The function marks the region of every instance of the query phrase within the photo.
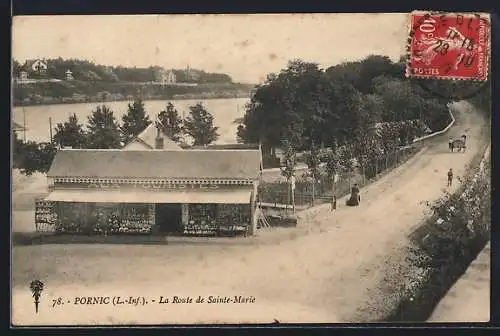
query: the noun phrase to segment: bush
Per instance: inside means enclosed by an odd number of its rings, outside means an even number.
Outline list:
[[[49,170],[57,149],[52,143],[38,143],[31,141],[25,143],[17,139],[17,136],[14,137],[13,159],[14,167],[16,168],[20,168],[22,173],[26,175],[30,175],[36,172],[45,173]]]
[[[489,179],[489,168],[480,172],[475,168],[471,176],[463,181],[464,188],[454,194],[448,194],[442,199],[430,205],[433,215],[427,225],[427,239],[418,241],[417,245],[421,254],[428,263],[420,266],[429,267],[438,267],[443,263],[471,257],[471,243],[475,242],[483,246],[489,238],[490,230],[490,223],[489,214],[491,185]]]
[[[481,172],[478,167],[471,169],[470,173],[463,182],[464,187],[454,194],[448,194],[442,199],[429,205],[433,215],[427,220],[425,225],[415,232],[411,238],[412,245],[408,252],[408,261],[412,271],[408,282],[415,284],[407,289],[395,313],[383,321],[426,321],[437,304],[453,284],[466,270],[468,266],[482,249],[490,238],[491,214],[491,195],[490,168],[486,166]]]

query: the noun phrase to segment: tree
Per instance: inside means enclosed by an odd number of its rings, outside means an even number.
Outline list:
[[[353,161],[353,157],[350,146],[335,146],[327,152],[327,155],[325,168],[327,176],[332,183],[332,194],[335,195],[335,175],[341,176],[350,180],[352,174],[355,170],[355,166]]]
[[[396,125],[392,123],[385,123],[380,126],[379,131],[379,135],[381,144],[385,154],[391,153],[397,150],[399,145],[398,139],[400,134],[399,131],[400,126]]]
[[[340,83],[333,93],[335,97],[336,102],[335,106],[338,123],[330,126],[334,129],[340,144],[352,143],[357,138],[364,138],[376,121],[376,118],[367,107],[367,104],[362,94],[349,84],[344,84]]]
[[[171,139],[176,142],[181,141],[184,131],[183,125],[183,121],[179,115],[178,111],[177,111],[172,103],[168,102],[165,110],[161,111],[158,115],[159,120],[163,126],[163,130],[166,135]]]
[[[364,174],[368,178],[375,177],[378,173],[377,160],[381,158],[383,154],[383,150],[378,138],[372,131],[363,136],[359,135],[354,140],[354,145],[353,147],[356,158],[360,164]]]
[[[283,165],[281,168],[281,175],[284,176],[289,184],[289,189],[287,197],[288,199],[288,203],[290,203],[290,194],[292,190],[291,180],[295,176],[296,164],[296,152],[292,144],[289,140],[282,140],[282,146],[285,150],[284,154]]]
[[[359,62],[342,63],[322,71],[317,64],[296,60],[289,62],[286,68],[275,74],[269,74],[265,82],[257,87],[247,106],[243,121],[237,130],[238,141],[250,143],[261,142],[264,155],[273,154],[274,149],[281,147],[281,138],[292,142],[296,151],[310,150],[313,142],[323,147],[332,147],[337,140],[339,146],[353,144],[353,155],[366,163],[380,155],[380,140],[372,134],[374,125],[380,122],[406,121],[419,119],[426,124],[434,131],[440,130],[445,126],[437,127],[450,122],[446,106],[447,100],[437,100],[416,81],[410,81],[404,77],[405,62],[394,63],[386,56],[372,55]]]
[[[19,76],[21,71],[22,71],[22,66],[18,61],[14,60],[13,59],[12,68],[12,75],[13,77],[17,77]]]
[[[20,163],[19,168],[21,168],[21,172],[26,175],[30,175],[36,172],[45,173],[49,170],[57,150],[54,144],[48,143],[37,143],[33,141],[29,141],[23,145],[22,152],[23,152],[22,159]]]
[[[376,77],[381,75],[385,75],[389,77],[393,77],[397,78],[403,76],[400,72],[400,67],[396,65],[386,56],[375,55],[371,55],[362,60],[360,66],[358,82],[356,88],[361,92],[366,94],[373,93],[373,89],[372,80]]]
[[[83,124],[79,124],[76,114],[69,116],[69,120],[63,123],[58,123],[55,129],[54,140],[55,143],[63,147],[66,146],[70,146],[73,148],[84,148],[86,140],[86,135],[83,128]]]
[[[369,94],[364,96],[365,106],[366,110],[370,112],[371,121],[375,122],[388,121],[383,119],[387,115],[385,108],[384,101],[382,97],[376,94]]]
[[[346,62],[331,67],[326,69],[325,73],[330,82],[334,82],[350,84],[354,87],[356,87],[359,81],[360,74],[361,70],[361,62]]]
[[[146,113],[143,102],[140,98],[136,98],[132,104],[128,103],[128,109],[126,114],[122,116],[122,121],[123,123],[121,127],[122,137],[122,142],[127,143],[145,129],[149,125],[151,124],[151,121]]]
[[[281,139],[292,141],[297,149],[310,146],[312,140],[320,141],[317,130],[323,120],[322,118],[328,109],[328,102],[323,90],[326,80],[323,73],[315,63],[305,62],[301,60],[293,60],[278,74],[270,74],[262,85],[258,86],[250,102],[246,107],[246,111],[243,122],[243,126],[239,130],[238,136],[247,142],[261,142],[264,148],[278,148],[281,144]]]
[[[198,146],[207,145],[215,141],[219,138],[218,127],[213,126],[213,122],[214,118],[205,108],[202,103],[198,103],[194,105],[189,107],[190,112],[184,123],[185,132],[192,137],[194,141],[193,145]]]
[[[335,176],[339,174],[341,167],[340,157],[338,152],[338,148],[334,148],[332,149],[331,149],[327,152],[325,168],[326,174],[329,180],[332,181],[332,194],[335,195]]]
[[[121,141],[120,143],[121,136],[119,126],[114,116],[113,111],[108,108],[105,104],[97,107],[88,118],[88,122],[87,127],[88,131],[87,136],[87,145],[89,148],[100,149],[121,148]]]
[[[417,119],[421,116],[423,101],[422,97],[417,94],[409,81],[396,79],[385,76],[380,76],[373,79],[374,91],[383,99],[385,107],[384,110],[383,120],[388,121],[399,121],[411,119]]]
[[[311,150],[304,153],[304,158],[309,170],[309,174],[312,180],[312,203],[314,206],[315,196],[315,186],[320,175],[319,169],[320,167],[319,149],[313,141],[311,146]]]
[[[24,152],[24,145],[23,141],[19,138],[17,132],[14,131],[13,134],[12,144],[13,148],[12,154],[13,156],[13,167],[15,168],[19,168],[22,164]]]

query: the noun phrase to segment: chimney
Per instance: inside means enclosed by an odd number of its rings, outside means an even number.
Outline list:
[[[160,126],[160,123],[156,122],[156,127],[157,133],[156,131],[155,145],[155,149],[163,149],[164,147],[164,142],[163,133]]]

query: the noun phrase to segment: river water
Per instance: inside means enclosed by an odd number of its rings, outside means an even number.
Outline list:
[[[80,123],[86,125],[88,117],[95,108],[103,103],[84,103],[80,104],[63,104],[36,106],[20,107],[13,107],[12,120],[21,125],[25,124],[27,129],[26,134],[26,140],[31,140],[39,142],[50,140],[50,126],[49,117],[52,121],[52,127],[55,128],[56,124],[67,121],[70,115],[76,114]],[[236,98],[232,99],[183,100],[171,101],[177,109],[180,115],[188,115],[188,107],[193,105],[201,101],[207,109],[214,117],[214,124],[218,127],[220,136],[217,142],[219,144],[236,142],[236,129],[238,125],[234,120],[244,115],[245,105],[248,101],[248,98]],[[151,120],[154,120],[156,114],[165,109],[166,105],[168,101],[158,100],[144,102],[145,108]],[[104,102],[114,113],[116,119],[121,123],[121,117],[127,112],[127,106],[130,101],[121,101],[117,102]],[[24,133],[19,133],[21,139]]]

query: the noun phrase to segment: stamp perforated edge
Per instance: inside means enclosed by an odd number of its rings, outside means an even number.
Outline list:
[[[405,67],[405,76],[408,78],[418,79],[441,80],[471,81],[474,82],[486,82],[489,78],[491,67],[491,17],[490,13],[484,12],[453,12],[429,10],[415,10],[408,13],[407,30],[406,58]],[[485,67],[486,69],[484,78],[457,76],[440,76],[424,75],[412,74],[410,70],[411,56],[411,45],[413,40],[412,33],[413,29],[412,20],[413,15],[427,15],[436,15],[438,14],[443,15],[447,14],[468,16],[475,15],[479,15],[483,18],[488,21],[487,38],[487,43],[485,55]]]

